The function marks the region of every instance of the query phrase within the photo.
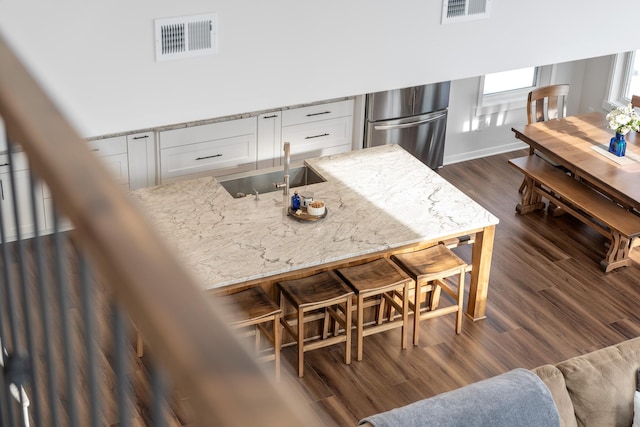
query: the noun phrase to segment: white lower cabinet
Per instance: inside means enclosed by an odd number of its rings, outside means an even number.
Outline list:
[[[274,167],[280,165],[281,149],[281,142],[282,128],[281,124],[282,118],[282,112],[280,110],[267,113],[260,114],[257,119],[257,169]]]
[[[284,141],[291,144],[292,164],[301,163],[304,159],[350,151],[352,142],[354,100],[345,100],[304,107],[273,111],[251,117],[161,131],[143,132],[88,141],[90,148],[112,172],[117,183],[129,190],[206,175],[218,177],[282,165]],[[16,225],[7,154],[0,154],[0,198],[7,240],[15,240],[19,232],[21,238],[33,237],[36,219],[40,232],[47,233],[53,230],[54,201],[46,185],[38,183],[35,188],[36,218],[32,216],[28,161],[24,152],[17,151],[13,156],[19,231]],[[61,216],[59,226],[61,230],[72,229],[71,222]]]
[[[218,177],[235,173],[251,171],[257,168],[257,152],[256,117],[248,118],[171,130],[159,132],[160,162],[160,176],[161,184],[199,176],[210,175]]]
[[[282,122],[282,143],[289,142],[291,147],[291,160],[295,163],[301,163],[304,159],[340,153],[350,151],[352,147],[353,119],[354,100],[346,100],[292,109],[283,111]]]
[[[113,137],[90,141],[88,142],[90,150],[96,154],[105,165],[112,173],[117,183],[125,189],[129,189],[129,167],[126,136]],[[45,231],[50,232],[54,230],[54,202],[51,194],[46,186],[43,186],[42,195],[44,201],[45,223]],[[65,217],[60,214],[58,226],[60,230],[67,230],[72,228],[71,222]]]
[[[129,189],[133,190],[155,185],[157,181],[156,163],[157,155],[155,136],[155,132],[144,132],[135,134],[127,135],[126,139],[127,143],[128,165],[129,185]]]
[[[42,229],[44,225],[44,210],[42,194],[42,187],[39,183],[35,185],[33,198],[35,202],[35,218],[33,214],[31,195],[31,182],[27,159],[25,154],[17,151],[12,157],[15,182],[12,183],[8,155],[0,155],[0,200],[6,241],[13,241],[19,236],[23,238],[33,237],[35,228],[35,221],[38,221],[38,228]],[[17,217],[13,208],[17,208]],[[14,193],[16,202],[14,205]]]

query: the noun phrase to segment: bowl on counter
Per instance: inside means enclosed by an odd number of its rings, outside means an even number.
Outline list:
[[[319,200],[315,200],[315,201],[310,202],[307,207],[307,214],[315,216],[319,216],[324,214],[326,208],[324,202]]]

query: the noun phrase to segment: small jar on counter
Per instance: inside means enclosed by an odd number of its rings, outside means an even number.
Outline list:
[[[301,206],[306,208],[314,199],[313,198],[313,193],[311,192],[306,191],[301,194]]]

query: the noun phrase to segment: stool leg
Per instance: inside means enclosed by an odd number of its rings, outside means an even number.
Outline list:
[[[273,326],[274,352],[274,359],[275,367],[276,381],[280,381],[280,353],[281,347],[282,327],[280,323],[280,315],[276,314],[274,317]]]
[[[327,308],[324,309],[323,331],[322,339],[326,339],[328,336],[329,327],[332,322],[332,320],[329,314],[329,312]]]
[[[260,343],[261,339],[260,332],[258,326],[259,325],[254,325],[255,343],[254,347],[255,357],[259,356],[260,352]]]
[[[436,286],[434,283],[432,292],[431,292],[429,309],[432,311],[438,308],[441,292],[441,290],[440,286]]]
[[[297,339],[298,343],[298,373],[299,377],[303,377],[304,369],[304,310],[298,308],[298,335]]]
[[[461,269],[459,276],[458,285],[458,298],[457,302],[458,306],[458,310],[456,314],[456,334],[461,334],[462,321],[463,303],[464,289],[465,273],[465,269]]]
[[[403,293],[403,301],[402,305],[403,309],[402,314],[403,318],[402,320],[401,335],[402,333],[401,341],[401,345],[402,349],[407,349],[407,334],[408,320],[409,304],[408,300],[409,290],[409,284],[405,282]],[[388,320],[391,321],[391,319]]]
[[[352,333],[351,335],[352,325],[352,297],[348,296],[346,301],[345,328],[346,339],[345,350],[345,364],[351,364],[351,339]]]
[[[416,280],[416,284],[414,292],[414,322],[413,341],[413,345],[417,347],[419,340],[419,332],[420,316],[421,294],[421,287],[422,285],[420,280]]]
[[[357,340],[357,361],[361,361],[363,357],[363,334],[364,312],[364,296],[360,293],[357,298],[357,318],[356,322]],[[348,320],[345,325],[349,325]],[[350,329],[348,326],[344,329]]]

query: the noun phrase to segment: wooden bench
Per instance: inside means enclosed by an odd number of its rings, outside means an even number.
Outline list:
[[[524,174],[527,185],[522,197],[522,202],[516,206],[516,211],[520,214],[525,214],[532,211],[545,208],[543,197],[586,224],[592,227],[610,240],[610,244],[605,259],[601,261],[600,265],[603,271],[608,272],[617,268],[630,265],[631,261],[629,257],[633,239],[640,234],[640,216],[622,207],[612,200],[535,155],[531,155],[509,160],[509,164]]]

